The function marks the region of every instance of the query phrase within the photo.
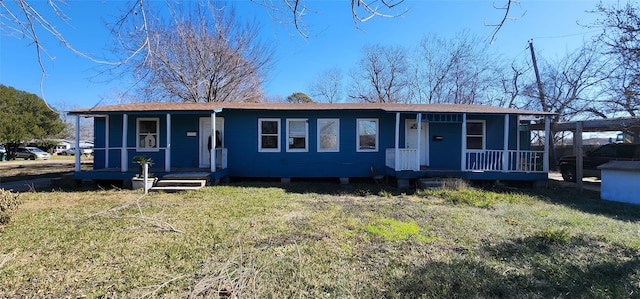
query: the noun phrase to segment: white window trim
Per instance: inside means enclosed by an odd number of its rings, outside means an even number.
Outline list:
[[[379,120],[376,118],[357,118],[356,121],[356,152],[378,152],[379,146],[379,134],[380,136],[379,127]],[[373,149],[361,149],[360,146],[360,140],[359,123],[362,121],[374,121],[376,124],[375,146],[375,148]]]
[[[309,131],[308,126],[309,128],[308,119],[306,118],[287,118],[286,121],[286,136],[287,140],[286,145],[286,152],[308,152],[309,150]],[[295,122],[293,121],[298,122],[304,121],[305,125],[305,130],[304,134],[305,140],[305,147],[301,149],[297,148],[289,148],[290,144],[289,140],[290,136],[290,122]]]
[[[467,143],[466,147],[468,147],[464,150],[471,152],[476,152],[485,151],[486,149],[486,121],[484,120],[467,120],[466,124],[473,123],[481,123],[482,125],[482,135],[470,135],[467,129],[467,134],[464,138],[468,139],[468,137],[482,137],[482,148],[480,149],[469,149],[468,146],[469,146],[467,141],[466,143]]]
[[[280,152],[281,140],[281,120],[278,118],[259,118],[258,121],[258,152]],[[277,134],[277,147],[272,149],[273,148],[264,149],[262,146],[262,122],[266,122],[264,121],[272,121],[277,122],[278,133]]]
[[[160,135],[160,119],[158,118],[137,118],[136,121],[136,151],[141,152],[158,152],[160,149],[159,143]],[[140,122],[143,121],[155,121],[156,123],[156,140],[155,147],[150,148],[144,147],[140,147]]]
[[[317,121],[317,152],[340,152],[340,119],[338,118],[318,118]],[[336,138],[336,148],[334,149],[322,149],[321,146],[321,129],[320,122],[323,121],[335,121],[336,125],[337,125]]]

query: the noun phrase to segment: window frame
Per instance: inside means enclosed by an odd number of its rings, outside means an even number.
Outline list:
[[[152,118],[145,117],[141,118],[136,118],[136,151],[141,152],[158,152],[160,149],[160,139],[159,141],[160,133],[160,118]],[[141,139],[141,122],[146,122],[149,121],[155,121],[155,133],[151,133],[146,135],[155,135],[155,147],[141,147],[140,141]]]
[[[281,119],[277,118],[258,118],[258,152],[281,152]],[[277,148],[263,148],[262,142],[262,138],[264,134],[262,132],[262,122],[277,122],[277,134],[266,134],[266,136],[277,136]]]
[[[475,123],[483,125],[482,126],[482,134],[480,135],[474,134],[470,134],[468,128],[468,127],[464,130],[466,131],[465,142],[466,149],[464,150],[471,151],[485,151],[486,149],[486,121],[484,120],[477,120],[473,119],[475,120],[467,120],[465,126],[467,126],[471,123]],[[468,142],[470,137],[473,138],[481,138],[482,146],[481,148],[469,148],[469,142]]]
[[[286,118],[286,136],[287,140],[286,145],[286,152],[309,152],[309,123],[308,118]],[[294,143],[289,142],[291,138],[300,138],[300,136],[298,135],[291,137],[290,122],[304,122],[304,148],[293,148],[289,147]]]
[[[377,118],[357,118],[356,121],[356,152],[378,152],[379,150],[379,138],[380,132],[379,127],[379,119]],[[375,147],[371,149],[363,149],[362,150],[360,141],[361,137],[360,132],[360,122],[368,121],[367,122],[371,121],[375,122],[376,129],[375,136]]]
[[[317,121],[317,152],[340,152],[340,119],[338,118],[318,118]],[[322,121],[334,121],[336,126],[337,126],[336,131],[335,137],[336,141],[336,146],[334,150],[333,148],[323,149],[321,146],[321,140],[322,136],[330,135],[328,134],[321,134],[321,126],[320,122]]]

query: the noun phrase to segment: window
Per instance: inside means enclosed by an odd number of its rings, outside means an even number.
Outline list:
[[[159,151],[159,140],[158,136],[159,128],[159,118],[137,118],[137,141],[136,146],[138,151]]]
[[[317,152],[339,152],[339,119],[317,119],[318,130],[318,145]]]
[[[308,119],[287,119],[287,152],[308,152]]]
[[[258,150],[261,152],[280,152],[280,119],[258,119]]]
[[[357,119],[357,148],[356,148],[358,152],[373,152],[378,151],[378,119]]]
[[[485,150],[485,122],[477,120],[471,120],[466,122],[466,145],[468,150]]]

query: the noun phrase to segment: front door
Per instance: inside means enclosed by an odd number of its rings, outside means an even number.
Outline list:
[[[418,132],[417,121],[414,119],[406,119],[405,130],[405,148],[412,149],[418,149]],[[429,150],[428,148],[429,144],[427,136],[429,136],[428,131],[428,122],[422,122],[421,125],[420,148],[420,154],[419,152],[420,162],[420,166],[429,166]]]
[[[210,163],[210,154],[209,147],[213,145],[215,140],[211,131],[211,117],[201,117],[199,120],[199,168],[209,168],[211,164]],[[222,148],[224,144],[224,119],[221,117],[216,117],[217,144],[217,148]]]

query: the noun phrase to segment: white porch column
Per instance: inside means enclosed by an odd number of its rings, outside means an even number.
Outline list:
[[[75,124],[76,131],[75,132],[75,171],[78,172],[81,170],[81,166],[80,147],[79,148],[80,140],[80,115],[76,115]]]
[[[122,137],[121,158],[121,172],[127,172],[128,170],[128,157],[127,142],[128,120],[128,114],[123,114],[122,133]]]
[[[212,144],[210,151],[210,171],[213,173],[217,172],[216,171],[216,118],[216,113],[215,111],[211,113],[211,146]]]
[[[549,116],[545,116],[544,120],[545,122],[544,127],[545,125],[545,139],[544,148],[543,167],[543,171],[548,174],[549,168],[549,148],[552,141],[553,143],[553,139],[550,135],[550,118]]]
[[[516,124],[517,132],[516,136],[517,136],[516,142],[517,141],[516,149],[519,154],[521,147],[521,140],[520,142],[521,136],[520,128],[521,126],[521,122],[520,115],[517,115],[517,119]]]
[[[502,172],[508,172],[509,154],[509,114],[505,114],[504,125],[504,140],[503,142],[504,144],[502,162],[503,166],[502,168]]]
[[[418,136],[417,143],[417,151],[416,156],[417,162],[416,160],[417,166],[416,168],[419,172],[421,164],[421,162],[420,164],[421,158],[421,127],[422,113],[418,113],[417,116],[416,123],[417,121],[417,132]]]
[[[167,112],[166,119],[166,140],[165,161],[165,170],[166,172],[170,172],[171,167],[171,115]]]
[[[399,168],[399,138],[400,118],[400,113],[396,111],[395,135],[395,151],[394,153],[395,157],[394,162],[394,170],[400,169]]]
[[[109,125],[109,119],[110,119],[109,115],[106,115],[105,118],[105,161],[104,168],[109,168],[109,140],[110,136]],[[95,152],[94,150],[94,154],[95,156]]]
[[[461,133],[462,137],[461,148],[461,170],[466,170],[466,159],[467,139],[466,141],[467,135],[467,128],[466,130],[467,117],[466,113],[463,113],[462,118],[462,128]]]

